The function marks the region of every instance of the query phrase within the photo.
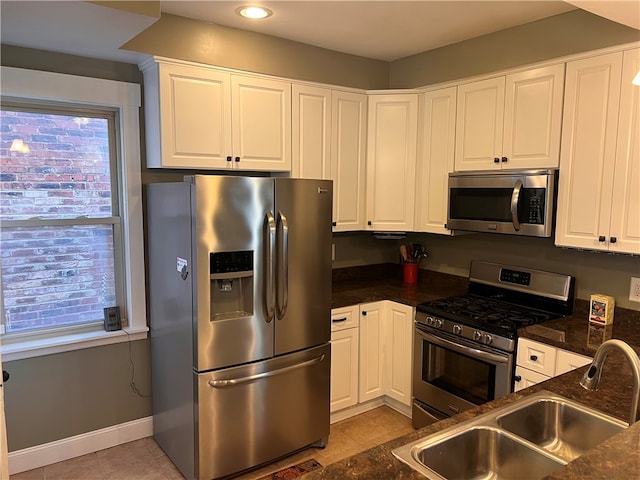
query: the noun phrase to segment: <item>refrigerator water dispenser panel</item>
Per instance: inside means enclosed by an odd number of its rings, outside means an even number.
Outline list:
[[[250,317],[254,315],[253,298],[253,279],[254,275],[253,262],[253,251],[238,251],[234,252],[224,252],[210,253],[210,274],[211,284],[210,288],[211,314],[211,321],[224,320],[230,320],[236,318]]]

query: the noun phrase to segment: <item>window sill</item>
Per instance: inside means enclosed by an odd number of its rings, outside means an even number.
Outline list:
[[[3,362],[18,360],[76,350],[119,343],[129,341],[141,340],[147,338],[148,327],[132,327],[112,332],[98,331],[72,334],[51,338],[33,340],[29,340],[8,344],[1,345],[0,349]]]

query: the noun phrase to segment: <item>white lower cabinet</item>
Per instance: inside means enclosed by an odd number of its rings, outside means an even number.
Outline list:
[[[524,338],[520,338],[518,343],[515,374],[516,378],[515,387],[515,392],[588,364],[592,361],[591,357],[586,356],[571,352]]]
[[[359,313],[358,305],[344,308],[332,310],[331,355],[330,410],[331,412],[343,409],[357,404],[358,400],[358,351],[359,331],[358,327]]]
[[[332,413],[346,408],[373,401],[392,402],[395,407],[406,407],[406,413],[410,412],[411,396],[412,348],[414,307],[388,301],[379,301],[332,310],[332,359],[330,404]]]

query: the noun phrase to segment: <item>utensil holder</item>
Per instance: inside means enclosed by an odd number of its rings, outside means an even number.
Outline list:
[[[413,284],[417,283],[418,271],[418,266],[417,262],[408,262],[403,264],[403,282],[407,284]]]

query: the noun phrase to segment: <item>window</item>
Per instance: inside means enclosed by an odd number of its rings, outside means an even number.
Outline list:
[[[0,110],[0,183],[0,224],[1,308],[5,334],[2,338],[2,354],[9,352],[9,360],[122,340],[124,332],[106,333],[103,329],[103,307],[118,305],[128,334],[147,332],[144,300],[144,270],[142,250],[142,225],[138,122],[139,86],[120,82],[2,67],[2,104]]]
[[[62,106],[55,108],[40,108],[18,102],[3,102],[0,112],[2,139],[0,146],[0,178],[2,185],[0,192],[0,245],[5,324],[7,334],[84,324],[99,323],[103,317],[103,308],[120,304],[117,286],[122,282],[121,267],[116,259],[122,246],[117,187],[117,165],[114,146],[118,141],[114,129],[114,112],[69,111]]]

